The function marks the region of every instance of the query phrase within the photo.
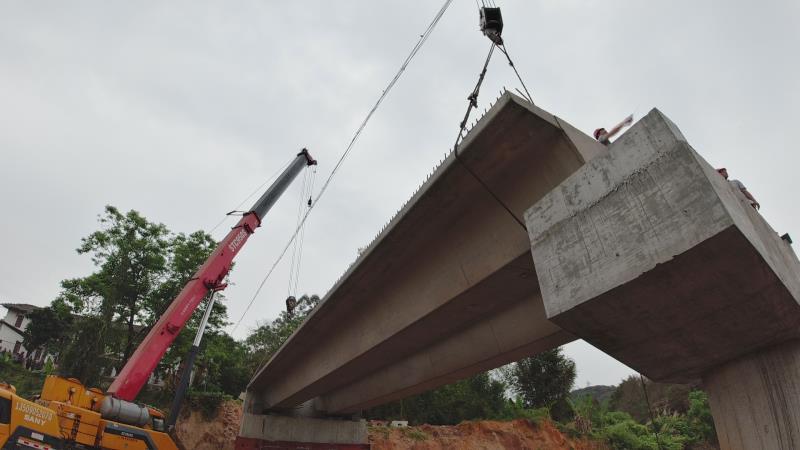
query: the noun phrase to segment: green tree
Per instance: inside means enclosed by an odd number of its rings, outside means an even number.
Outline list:
[[[407,420],[414,425],[426,423],[436,425],[454,425],[466,420],[497,419],[509,418],[508,409],[512,406],[504,395],[506,386],[502,381],[492,378],[487,371],[466,379],[411,397],[374,408],[367,412],[367,416],[374,419],[393,420]]]
[[[248,362],[248,349],[242,342],[238,342],[225,333],[212,333],[205,336],[196,366],[194,386],[196,390],[201,389],[205,391],[222,392],[235,398],[244,391],[252,375],[252,371]]]
[[[645,379],[646,387],[650,405],[646,401],[640,377],[633,374],[621,382],[610,398],[610,409],[626,412],[642,424],[650,418],[650,407],[654,411],[685,413],[689,408],[689,394],[691,387],[687,385],[678,384],[658,383]]]
[[[525,358],[513,364],[507,371],[507,381],[512,391],[522,400],[525,407],[531,409],[545,407],[551,408],[560,402],[567,408],[566,402],[576,377],[576,370],[574,361],[564,356],[560,347],[534,356]]]
[[[104,343],[109,336],[108,328],[113,322],[124,329],[119,343],[122,356],[120,366],[125,363],[135,349],[137,333],[136,324],[144,319],[143,308],[148,298],[153,297],[166,274],[167,255],[169,244],[169,232],[163,224],[151,223],[137,212],[132,210],[125,214],[112,206],[107,206],[99,219],[103,228],[82,239],[81,245],[77,250],[79,254],[89,254],[98,271],[82,279],[67,280],[62,287],[73,293],[64,300],[77,300],[73,304],[76,313],[102,318],[103,324],[98,330],[98,339]]]
[[[280,313],[279,317],[270,322],[263,323],[250,333],[245,342],[250,354],[250,366],[253,372],[269,359],[302,323],[319,302],[320,298],[316,295],[303,295],[298,299],[293,315],[284,310]]]
[[[59,372],[63,375],[76,377],[88,384],[95,385],[102,374],[108,374],[112,367],[119,369],[127,360],[152,326],[215,247],[216,243],[210,235],[200,231],[188,235],[171,233],[165,225],[151,222],[134,210],[124,213],[109,205],[99,217],[100,229],[83,238],[77,253],[90,255],[97,269],[88,276],[63,280],[61,293],[51,306],[56,315],[46,312],[32,319],[30,340],[33,349],[45,346],[59,350]],[[159,369],[164,373],[171,371],[188,349],[203,311],[199,308],[179,335]],[[226,311],[221,294],[216,294],[218,299],[209,322],[208,332],[214,333],[226,324]],[[67,323],[56,332],[51,328],[56,320],[68,321],[65,317],[71,317],[71,326]]]
[[[70,334],[73,323],[73,318],[69,313],[68,309],[62,305],[55,303],[53,305],[32,311],[28,316],[31,321],[27,327],[24,339],[23,344],[26,349],[40,349],[49,354],[58,355],[63,347],[69,342]]]

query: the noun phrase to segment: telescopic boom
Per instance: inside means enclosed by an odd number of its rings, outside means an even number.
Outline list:
[[[304,148],[279,177],[231,230],[170,305],[127,362],[108,390],[108,394],[122,400],[133,401],[146,383],[167,350],[208,292],[222,290],[227,286],[223,281],[230,269],[234,258],[250,236],[261,223],[266,214],[302,169],[317,163]]]

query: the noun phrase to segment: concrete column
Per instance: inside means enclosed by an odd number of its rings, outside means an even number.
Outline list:
[[[767,350],[749,354],[713,369],[702,378],[708,394],[721,449],[725,450],[756,449],[792,450],[800,448],[800,340],[795,340],[771,348]]]

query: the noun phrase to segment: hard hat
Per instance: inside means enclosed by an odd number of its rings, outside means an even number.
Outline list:
[[[606,130],[603,128],[599,128],[594,131],[594,137],[595,139],[599,139],[600,134]]]
[[[718,168],[717,171],[719,173],[723,172],[721,171],[726,171],[727,173],[727,169],[723,167],[722,168]]]

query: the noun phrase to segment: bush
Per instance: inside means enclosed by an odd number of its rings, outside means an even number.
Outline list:
[[[544,420],[550,419],[550,412],[548,408],[544,408],[530,409],[523,406],[522,400],[515,401],[508,401],[506,407],[501,415],[496,418],[504,420],[524,419],[529,421],[534,424],[538,425]]]
[[[19,396],[30,399],[35,395],[40,395],[45,376],[40,372],[31,372],[9,358],[4,358],[0,357],[0,381],[4,381],[14,386]]]
[[[563,428],[568,431],[597,439],[605,440],[612,448],[622,450],[680,450],[699,443],[715,442],[715,433],[706,394],[701,391],[692,391],[687,397],[688,411],[684,414],[673,412],[669,413],[665,412],[657,416],[653,422],[640,423],[626,411],[607,411],[607,404],[601,404],[589,397],[581,398],[570,402],[575,416],[575,420]]]
[[[190,391],[187,397],[189,406],[193,409],[201,411],[203,418],[209,420],[214,419],[217,415],[221,404],[225,401],[232,400],[232,397],[222,392],[204,392]]]

